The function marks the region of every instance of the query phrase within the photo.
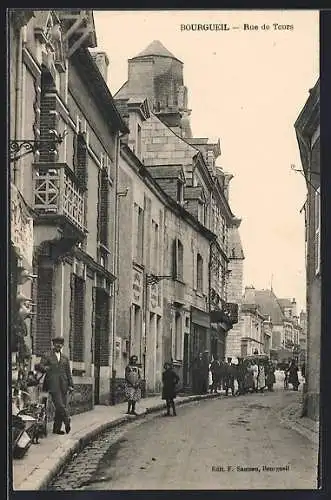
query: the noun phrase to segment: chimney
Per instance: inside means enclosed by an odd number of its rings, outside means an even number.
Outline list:
[[[229,201],[229,186],[231,179],[232,181],[233,176],[232,174],[224,172],[224,195],[227,201]]]
[[[106,83],[107,83],[108,77],[108,72],[109,60],[107,54],[104,52],[93,52],[95,53],[91,53],[93,59],[98,68]]]
[[[245,287],[244,298],[244,302],[247,304],[255,304],[255,287],[253,286],[247,286]]]

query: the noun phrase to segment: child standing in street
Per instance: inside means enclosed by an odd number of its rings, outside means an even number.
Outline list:
[[[173,411],[173,416],[176,416],[176,412],[174,400],[176,397],[176,386],[179,382],[179,378],[173,369],[171,363],[167,362],[164,365],[164,371],[162,375],[163,388],[162,391],[162,397],[166,402],[167,411],[166,416],[170,416],[170,407]]]

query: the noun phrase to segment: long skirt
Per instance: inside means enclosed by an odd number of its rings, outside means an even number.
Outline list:
[[[141,398],[141,389],[140,387],[136,388],[133,387],[127,383],[125,383],[124,388],[125,396],[128,402],[136,402],[140,400]]]

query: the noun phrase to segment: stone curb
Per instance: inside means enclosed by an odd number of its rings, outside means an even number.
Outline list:
[[[314,444],[318,446],[319,440],[319,430],[316,431],[305,426],[297,419],[292,420],[287,417],[288,410],[293,404],[289,405],[279,413],[279,416],[281,423],[305,437]]]
[[[14,491],[47,490],[47,487],[51,481],[60,471],[64,466],[72,457],[76,453],[81,451],[86,445],[100,434],[106,431],[132,421],[131,416],[126,416],[119,417],[109,422],[99,425],[89,432],[85,433],[82,437],[70,440],[68,446],[63,446],[63,453],[58,459],[54,459],[54,463],[48,471],[44,472],[42,467],[36,468],[30,475],[28,480],[24,481],[23,488],[19,488]],[[213,399],[222,396],[219,394],[205,394],[201,395],[194,395],[185,397],[185,399],[178,399],[175,405],[180,406],[191,402],[209,399]],[[137,418],[163,410],[166,406],[165,403],[160,403],[147,408],[139,414]]]

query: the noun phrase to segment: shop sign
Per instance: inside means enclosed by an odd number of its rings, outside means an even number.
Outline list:
[[[133,273],[132,298],[132,302],[140,306],[142,306],[143,285],[143,274],[135,269],[134,268]]]
[[[155,284],[150,287],[150,309],[152,310],[159,306],[159,295],[160,291],[159,286],[158,284]]]

